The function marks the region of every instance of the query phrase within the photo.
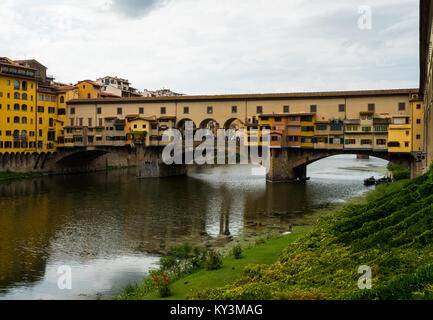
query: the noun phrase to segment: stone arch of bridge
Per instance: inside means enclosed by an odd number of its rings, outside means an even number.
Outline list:
[[[224,125],[224,129],[231,129],[238,130],[242,128],[244,124],[244,122],[238,118],[231,118],[226,121],[225,121]]]
[[[183,135],[185,131],[185,126],[188,121],[192,122],[193,126],[193,129],[196,130],[197,128],[195,122],[189,118],[184,118],[177,122],[177,128]]]
[[[63,154],[59,155],[61,158],[56,159],[56,163],[62,166],[74,167],[83,165],[83,163],[88,163],[110,152],[109,150],[103,149],[96,149],[94,150],[79,150],[69,153],[65,155]]]
[[[217,131],[220,127],[220,124],[214,119],[210,118],[206,118],[208,119],[203,120],[200,124],[199,128],[202,129],[207,129],[211,130],[214,134],[215,136],[216,134],[216,129]]]
[[[318,161],[334,156],[343,154],[350,155],[365,155],[377,158],[398,164],[409,169],[411,168],[411,163],[414,158],[410,155],[391,154],[387,152],[360,151],[354,150],[353,151],[349,150],[338,150],[333,152],[312,152],[311,155],[307,155],[306,158],[302,159],[296,164],[292,167],[296,168],[302,166],[306,166]]]
[[[267,174],[267,180],[272,181],[283,181],[302,180],[307,177],[307,165],[311,164],[317,161],[333,156],[343,154],[350,154],[355,155],[359,154],[363,155],[367,155],[383,159],[403,166],[412,171],[415,158],[410,154],[392,154],[385,152],[374,152],[370,150],[328,150],[306,149],[300,149],[284,148],[282,149],[271,149],[270,168],[269,172]]]

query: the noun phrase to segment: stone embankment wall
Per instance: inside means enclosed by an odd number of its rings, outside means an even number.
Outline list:
[[[19,154],[0,154],[0,172],[9,172],[24,173],[33,172],[37,173],[60,174],[100,171],[115,167],[127,167],[136,165],[136,156],[135,152],[119,151],[121,152],[111,152],[89,158],[88,156],[82,157],[78,156],[72,161],[68,161],[64,162],[63,159],[69,155],[61,152],[56,153],[38,154]]]

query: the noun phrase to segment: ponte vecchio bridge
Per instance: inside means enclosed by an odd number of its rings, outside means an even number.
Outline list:
[[[389,160],[411,169],[413,177],[422,173],[427,169],[424,151],[424,105],[417,89],[398,89],[392,90],[265,94],[160,97],[154,98],[123,98],[72,100],[68,102],[68,114],[63,143],[54,153],[30,155],[24,162],[38,171],[69,171],[76,167],[94,168],[136,164],[141,168],[143,164],[153,163],[159,167],[150,176],[163,176],[183,173],[186,169],[181,166],[167,166],[162,163],[161,156],[162,150],[169,142],[163,139],[164,130],[175,128],[183,132],[186,121],[192,121],[194,130],[205,128],[215,131],[219,129],[244,129],[246,133],[246,142],[249,146],[261,144],[261,130],[270,130],[271,148],[270,169],[266,178],[271,181],[288,181],[306,178],[306,165],[323,158],[339,154],[364,154]],[[0,163],[6,169],[18,161],[23,161],[22,157],[7,154]],[[255,137],[251,132],[259,132]]]

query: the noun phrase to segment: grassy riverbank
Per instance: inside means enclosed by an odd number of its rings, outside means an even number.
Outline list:
[[[263,300],[274,299],[433,299],[433,169],[421,177],[411,180],[403,180],[379,186],[365,197],[360,197],[332,213],[322,216],[314,227],[296,227],[293,234],[275,238],[267,241],[263,244],[246,249],[242,259],[236,260],[231,256],[225,256],[222,269],[211,271],[203,269],[179,278],[171,285],[172,295],[168,299],[246,300],[255,299]],[[142,285],[130,286],[118,299],[159,299],[158,293],[153,289],[151,281],[145,281]],[[368,266],[371,270],[372,290],[361,290],[358,286],[361,275],[358,271],[360,266]]]
[[[248,264],[272,264],[277,260],[281,252],[287,245],[308,232],[313,227],[309,226],[296,226],[292,234],[281,236],[268,240],[261,244],[253,245],[243,250],[241,259],[234,259],[234,257],[229,255],[223,258],[223,268],[210,271],[203,269],[191,274],[181,277],[172,284],[171,288],[173,295],[166,299],[172,299],[185,300],[190,295],[199,290],[221,287],[231,283],[242,276],[242,271]],[[141,285],[128,287],[123,294],[117,297],[117,299],[152,300],[160,299],[157,292],[149,289],[146,283],[142,283]]]
[[[366,204],[351,204],[335,213],[321,217],[313,230],[287,246],[274,264],[266,265],[253,264],[246,267],[238,280],[222,288],[210,288],[193,294],[194,299],[328,299],[433,299],[433,169],[428,174],[413,180],[404,180],[380,186],[368,195]],[[369,266],[372,272],[372,290],[359,290],[358,283],[360,276],[357,269],[361,266]]]
[[[14,180],[32,178],[40,177],[43,175],[40,173],[36,173],[32,172],[26,173],[4,172],[0,172],[0,181]]]

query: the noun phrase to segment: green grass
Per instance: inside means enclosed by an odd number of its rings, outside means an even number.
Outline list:
[[[30,178],[39,177],[43,175],[40,173],[28,172],[30,173],[24,173],[6,172],[0,172],[0,180],[12,180],[19,179]]]
[[[250,264],[272,264],[277,260],[282,250],[290,243],[294,241],[300,236],[305,234],[313,227],[309,226],[295,226],[292,234],[282,236],[267,240],[262,244],[243,249],[241,259],[236,259],[231,255],[223,258],[223,266],[221,269],[210,271],[203,269],[189,275],[180,278],[172,284],[171,288],[173,295],[165,299],[178,300],[186,300],[191,293],[208,288],[215,288],[227,285],[240,278],[245,267]],[[160,299],[157,292],[153,291],[148,294],[140,294],[141,291],[139,287],[134,289],[129,289],[126,293],[116,298],[123,299],[132,299],[155,300]]]
[[[349,204],[337,212],[322,217],[311,231],[286,247],[276,263],[268,265],[251,265],[247,267],[241,277],[229,285],[218,288],[208,288],[195,294],[192,298],[214,300],[235,300],[304,299],[393,299],[433,299],[433,169],[426,174],[413,180],[404,180],[380,186],[367,197],[367,202],[363,204]],[[358,286],[359,277],[358,268],[364,264],[372,269],[372,290],[360,290]]]

